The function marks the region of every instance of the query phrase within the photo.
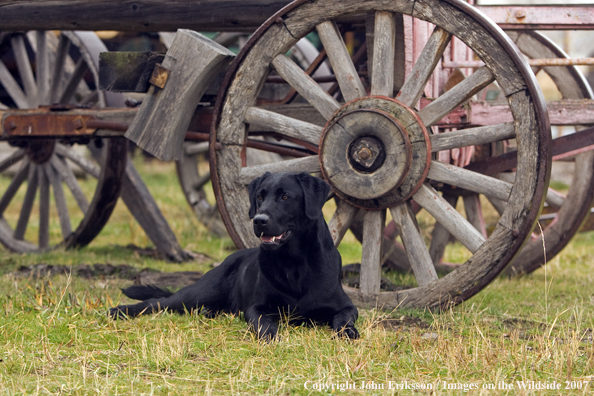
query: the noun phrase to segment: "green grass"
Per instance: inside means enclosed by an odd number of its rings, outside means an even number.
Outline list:
[[[100,263],[125,264],[168,271],[209,269],[211,264],[220,261],[234,249],[230,239],[213,237],[192,215],[170,165],[136,163],[183,247],[209,256],[210,260],[176,264],[140,256],[124,245],[150,246],[150,242],[120,202],[107,226],[89,246],[77,251],[55,251],[41,255],[14,254],[0,249],[0,393],[5,394],[301,394],[413,394],[412,390],[388,389],[405,383],[437,388],[432,394],[591,394],[594,388],[594,347],[592,343],[594,312],[593,233],[581,234],[544,269],[519,279],[498,279],[466,303],[441,313],[415,310],[388,312],[361,309],[357,325],[362,338],[353,342],[335,339],[329,328],[280,326],[280,341],[267,344],[256,341],[241,317],[223,316],[213,319],[164,313],[122,322],[106,318],[107,308],[127,300],[119,291],[131,281],[106,278],[87,280],[75,277],[20,278],[10,274],[20,266],[41,263],[71,265]],[[358,261],[361,247],[350,234],[341,252],[345,263]],[[560,383],[562,390],[518,390],[518,381],[534,381],[538,384]],[[448,260],[463,260],[468,254],[462,247],[452,247]],[[410,282],[410,275],[392,275],[400,283]],[[359,389],[362,383],[384,389]],[[582,389],[565,390],[567,380],[571,384]],[[331,387],[321,392],[312,388],[323,385]],[[0,190],[6,187],[6,179],[0,179]],[[496,388],[512,384],[513,390]],[[358,388],[341,391],[340,386]],[[482,389],[494,384],[495,390]],[[479,387],[464,393],[464,388]]]

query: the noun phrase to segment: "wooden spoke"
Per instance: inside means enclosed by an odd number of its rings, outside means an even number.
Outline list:
[[[474,254],[485,241],[485,238],[442,197],[430,185],[425,182],[412,198],[418,203],[449,231],[449,232]]]
[[[22,149],[18,149],[13,152],[7,157],[1,161],[0,162],[0,173],[4,172],[7,169],[22,159],[25,155],[25,151]]]
[[[19,73],[20,79],[22,82],[28,101],[29,107],[34,108],[38,106],[38,94],[36,82],[27,52],[23,35],[17,34],[11,38],[11,44]]]
[[[546,198],[545,196],[545,201],[548,205],[558,209],[562,206],[565,201],[566,197],[558,192],[548,187]],[[515,183],[516,173],[514,172],[502,172],[497,174],[498,178],[508,183]],[[496,201],[490,200],[491,202],[499,212],[502,206]],[[494,205],[499,205],[499,209]]]
[[[104,101],[104,100],[103,96],[99,95],[99,91],[96,90],[91,92],[86,96],[81,99],[79,104],[82,105],[89,104],[93,104]]]
[[[309,76],[296,64],[290,59],[286,55],[280,54],[273,59],[272,64],[280,76],[294,88],[312,105],[319,111],[326,120],[329,120],[340,107],[339,103],[327,93]]]
[[[29,100],[6,66],[1,60],[0,63],[0,82],[4,87],[8,94],[11,98],[18,108],[23,109],[29,108]]]
[[[249,184],[252,180],[266,172],[276,173],[281,172],[302,172],[315,173],[320,171],[319,156],[310,156],[307,157],[283,161],[247,167],[242,168],[240,174],[240,182],[246,185]]]
[[[476,71],[470,76],[449,90],[423,109],[419,111],[419,116],[423,122],[427,127],[434,125],[445,116],[461,104],[465,102],[482,89],[494,81],[494,77],[487,67],[482,67]]]
[[[427,176],[430,179],[466,189],[478,193],[493,197],[504,201],[508,200],[513,184],[502,180],[475,172],[467,170],[463,168],[433,160],[431,163],[431,167]]]
[[[66,239],[72,232],[69,214],[66,201],[62,184],[59,176],[54,170],[51,166],[47,166],[45,169],[47,175],[54,192],[54,196],[56,203],[57,210],[62,232],[63,239]]]
[[[211,179],[211,177],[210,172],[208,172],[203,175],[199,177],[194,186],[193,186],[195,190],[198,190],[203,188]]]
[[[339,31],[334,22],[330,21],[326,21],[316,26],[321,41],[327,54],[331,64],[342,94],[346,101],[351,101],[366,95],[365,89],[360,79]]]
[[[377,11],[375,14],[374,29],[374,36],[372,66],[373,73],[371,77],[371,95],[377,95],[389,97],[393,97],[394,79],[394,64],[396,33],[395,19],[393,13],[384,11]]]
[[[88,160],[73,150],[69,149],[65,146],[57,143],[55,149],[56,153],[72,161],[79,166],[86,172],[98,180],[101,171],[99,166]]]
[[[62,94],[59,99],[59,103],[67,104],[71,101],[75,94],[79,84],[84,76],[88,69],[88,65],[85,60],[82,56],[77,63],[74,71],[67,83],[65,88]]]
[[[247,109],[245,120],[250,126],[256,130],[269,131],[277,132],[283,135],[296,138],[313,144],[318,145],[323,131],[322,127],[286,116],[270,111],[255,107],[251,107]]]
[[[545,200],[545,201],[548,205],[553,207],[556,208],[561,208],[561,207],[565,201],[566,197],[558,192],[552,189],[553,188],[548,188],[547,193]]]
[[[384,209],[379,211],[365,211],[363,221],[363,240],[360,277],[360,287],[361,293],[365,296],[372,296],[380,293],[381,273],[381,265],[380,265],[384,227],[386,213]]]
[[[54,103],[58,101],[59,97],[58,96],[61,91],[64,68],[66,62],[66,58],[68,54],[71,42],[64,34],[60,34],[59,41],[56,53],[56,57],[54,62],[54,66],[52,72],[50,95],[50,103]]]
[[[436,221],[434,228],[432,232],[432,237],[429,252],[431,259],[434,265],[439,264],[445,252],[446,247],[450,240],[451,233],[440,223]],[[448,194],[444,194],[443,198],[454,208],[456,208],[458,197],[454,195]]]
[[[515,138],[515,128],[513,123],[500,124],[474,128],[464,129],[455,131],[436,134],[430,136],[431,142],[431,151],[434,152],[445,150],[489,143],[508,139]]]
[[[29,160],[25,159],[22,165],[12,179],[9,185],[0,200],[0,218],[2,217],[4,212],[12,200],[21,185],[27,177],[29,170],[30,165]]]
[[[47,44],[46,31],[35,31],[36,51],[36,68],[37,86],[39,98],[39,105],[47,105],[51,104],[49,101],[50,79],[49,49]]]
[[[422,287],[438,279],[431,257],[427,248],[423,237],[420,233],[416,218],[409,203],[408,202],[391,208],[390,210],[393,218],[400,230],[400,234],[411,266],[415,275],[418,285]]]
[[[72,171],[66,162],[62,162],[62,160],[58,159],[57,156],[53,156],[50,161],[51,165],[55,169],[66,184],[76,200],[79,207],[83,213],[86,213],[89,207],[89,204],[87,199],[79,185]]]
[[[39,229],[38,244],[40,248],[47,248],[49,245],[49,222],[50,200],[50,195],[49,180],[46,171],[46,167],[50,165],[42,165],[37,167],[37,171],[38,175],[40,196],[39,211]]]
[[[396,98],[407,106],[412,107],[418,102],[422,95],[425,86],[441,57],[451,38],[451,34],[443,29],[437,27],[432,34],[420,55],[411,72]]]
[[[492,197],[486,196],[486,197],[498,213],[500,217],[501,216],[505,210],[507,204],[506,202]]]
[[[184,154],[187,156],[193,156],[195,155],[207,153],[209,149],[209,142],[201,142],[197,143],[189,144],[184,145]]]
[[[37,166],[33,164],[30,165],[28,175],[28,183],[19,218],[13,235],[14,239],[23,240],[25,232],[27,227],[37,191],[38,183],[38,179]]]
[[[485,224],[481,206],[480,202],[480,198],[478,194],[469,194],[463,196],[464,205],[467,219],[486,239],[488,237]]]
[[[339,245],[350,226],[359,212],[359,208],[356,207],[341,199],[337,204],[337,208],[329,222],[328,225],[335,246]]]

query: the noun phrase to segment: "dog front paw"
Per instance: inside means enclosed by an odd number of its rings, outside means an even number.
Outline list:
[[[128,317],[124,311],[122,306],[117,306],[119,307],[110,308],[109,311],[108,316],[112,318],[113,319],[127,319]]]
[[[345,338],[353,340],[359,338],[359,334],[357,330],[354,326],[350,325],[351,326],[348,325],[335,329],[337,335],[342,338]]]

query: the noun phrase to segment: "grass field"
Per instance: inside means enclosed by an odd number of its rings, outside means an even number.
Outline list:
[[[351,342],[334,338],[330,328],[280,326],[280,342],[260,343],[252,335],[241,317],[223,316],[213,319],[164,313],[128,321],[114,321],[105,316],[108,308],[126,300],[119,291],[131,281],[107,277],[87,279],[62,275],[49,278],[17,277],[11,273],[20,267],[42,263],[77,267],[83,264],[124,264],[167,271],[208,270],[213,262],[219,262],[234,249],[230,240],[213,237],[193,216],[178,185],[171,164],[136,162],[183,248],[207,255],[194,262],[175,264],[144,256],[125,245],[150,246],[150,242],[121,202],[104,230],[89,246],[78,251],[55,251],[41,255],[20,255],[0,249],[0,393],[5,394],[283,394],[521,394],[592,394],[594,390],[594,346],[592,340],[594,325],[594,233],[581,234],[546,268],[519,279],[498,279],[466,303],[442,313],[414,310],[399,311],[361,310],[357,325],[362,338]],[[345,263],[357,261],[361,248],[352,238],[341,249]],[[466,252],[454,249],[449,260],[464,259]],[[0,178],[0,192],[7,187],[8,179]],[[391,275],[403,281],[410,277]],[[59,235],[59,224],[51,226]]]

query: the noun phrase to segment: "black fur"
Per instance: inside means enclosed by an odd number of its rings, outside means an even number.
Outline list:
[[[223,312],[236,314],[243,312],[245,320],[260,338],[271,339],[277,335],[277,322],[281,316],[286,316],[294,323],[316,323],[329,325],[341,336],[355,339],[359,336],[354,324],[358,316],[357,310],[343,290],[340,282],[341,260],[321,211],[330,189],[325,182],[306,173],[267,173],[253,181],[249,186],[250,209],[248,214],[253,221],[255,235],[263,238],[260,247],[238,251],[231,255],[219,266],[206,273],[198,282],[184,288],[172,295],[153,286],[136,286],[123,290],[127,296],[145,301],[137,304],[120,306],[110,309],[110,315],[114,317],[134,316],[155,312],[166,308],[179,313],[198,310],[210,315]]]

